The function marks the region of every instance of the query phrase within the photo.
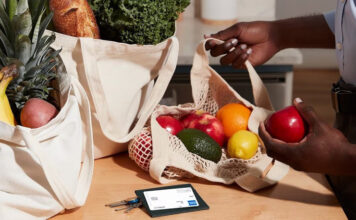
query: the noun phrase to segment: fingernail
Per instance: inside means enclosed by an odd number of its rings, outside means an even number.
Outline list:
[[[231,43],[232,43],[232,45],[236,46],[238,42],[239,41],[235,38],[236,39],[233,39]]]
[[[252,48],[250,48],[245,52],[249,55],[252,53]]]
[[[235,50],[237,48],[233,47],[228,51],[231,52]]]
[[[231,42],[227,42],[225,45],[225,47],[226,49],[232,46],[232,43]]]
[[[243,50],[245,50],[247,47],[247,45],[245,44],[243,44],[239,47]]]
[[[204,34],[204,38],[210,38],[212,36],[209,34]]]
[[[295,97],[295,102],[298,103],[302,103],[303,101],[301,98],[297,97],[296,99]]]

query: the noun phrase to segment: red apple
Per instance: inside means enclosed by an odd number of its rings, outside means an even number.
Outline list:
[[[213,139],[221,146],[223,146],[225,142],[225,136],[223,126],[221,122],[215,117],[206,112],[201,110],[198,110],[185,116],[180,120],[185,128],[193,128],[198,129],[204,132],[210,136]]]
[[[134,160],[136,164],[144,170],[149,171],[150,162],[152,158],[153,151],[152,144],[152,139],[151,134],[149,130],[144,130],[132,141],[131,145],[133,146],[129,149],[130,158]]]
[[[294,143],[298,142],[302,140],[306,134],[306,125],[303,119],[299,113],[295,106],[290,106],[283,109],[274,113],[274,114],[270,115],[265,122],[266,129],[272,137],[283,141],[289,143]]]
[[[160,125],[162,127],[168,131],[170,133],[174,135],[175,135],[180,131],[184,128],[183,127],[180,121],[173,117],[168,115],[163,115],[156,118],[157,121]]]

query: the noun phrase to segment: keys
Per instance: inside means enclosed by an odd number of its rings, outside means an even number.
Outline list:
[[[115,211],[118,211],[125,210],[125,213],[127,213],[132,210],[132,209],[141,207],[142,206],[142,202],[140,202],[139,198],[135,197],[133,198],[131,198],[117,202],[116,202],[109,204],[104,205],[111,208],[113,208],[121,206],[126,206],[124,207],[123,207],[115,209]]]
[[[109,204],[104,205],[107,206],[111,208],[118,207],[118,206],[127,205],[134,204],[139,202],[139,199],[136,197],[132,197],[134,198],[131,198],[117,202]]]
[[[136,203],[128,205],[128,207],[118,208],[120,209],[115,209],[115,211],[117,211],[126,210],[123,212],[127,213],[132,210],[132,209],[141,207],[142,206],[142,202],[137,202],[139,203]]]

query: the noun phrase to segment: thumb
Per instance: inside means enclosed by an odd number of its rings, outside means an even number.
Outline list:
[[[318,117],[313,108],[313,107],[310,106],[305,104],[300,98],[296,98],[294,101],[294,104],[298,111],[306,122],[311,126],[313,126],[317,123],[319,122]]]

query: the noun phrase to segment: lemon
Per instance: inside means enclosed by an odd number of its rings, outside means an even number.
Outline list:
[[[228,153],[231,157],[235,158],[248,159],[252,158],[256,153],[258,148],[258,140],[257,135],[253,133],[246,130],[240,130],[232,135],[230,139],[228,141]]]

